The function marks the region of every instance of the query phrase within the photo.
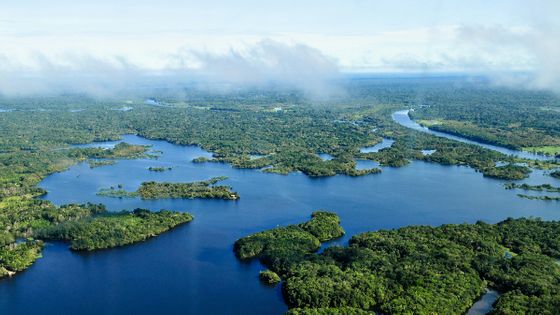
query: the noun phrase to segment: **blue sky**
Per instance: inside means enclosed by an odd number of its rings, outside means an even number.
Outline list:
[[[395,1],[360,1],[356,0],[324,1],[233,1],[123,0],[119,1],[25,0],[12,1],[0,0],[0,71],[6,76],[20,71],[35,72],[66,69],[87,70],[102,68],[133,69],[137,71],[173,71],[206,69],[209,60],[221,64],[231,72],[243,71],[253,63],[270,71],[284,71],[269,65],[294,62],[301,66],[296,56],[301,53],[308,62],[310,53],[320,59],[319,64],[345,72],[482,72],[531,71],[540,75],[541,71],[560,70],[555,56],[560,55],[559,29],[560,1],[455,1],[451,0]],[[317,69],[319,65],[311,64],[310,69]],[[216,73],[221,70],[213,66],[212,71]],[[549,80],[546,73],[542,80]]]

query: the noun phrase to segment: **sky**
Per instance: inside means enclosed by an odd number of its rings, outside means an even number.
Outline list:
[[[29,89],[50,89],[47,77],[60,81],[79,73],[98,83],[105,80],[107,85],[139,76],[146,73],[171,73],[176,77],[200,75],[241,83],[276,80],[302,84],[312,77],[329,78],[343,72],[452,72],[489,73],[505,82],[514,80],[503,75],[515,70],[530,73],[532,86],[559,90],[560,57],[560,0],[467,1],[441,0],[404,1],[312,0],[253,1],[107,0],[86,1],[72,0],[0,0],[0,93],[19,92],[24,84]],[[87,81],[76,81],[82,84],[94,84]]]

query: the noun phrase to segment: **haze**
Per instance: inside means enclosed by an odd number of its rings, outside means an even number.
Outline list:
[[[560,5],[555,1],[406,1],[283,1],[270,4],[257,1],[157,1],[121,1],[117,3],[105,0],[83,3],[68,0],[46,1],[35,0],[4,3],[0,12],[0,93],[8,95],[51,92],[55,90],[101,93],[146,82],[146,75],[157,81],[180,83],[203,80],[255,85],[273,81],[315,92],[324,92],[326,83],[341,73],[400,73],[404,72],[427,73],[453,72],[490,75],[496,83],[559,91],[560,27],[556,18]]]

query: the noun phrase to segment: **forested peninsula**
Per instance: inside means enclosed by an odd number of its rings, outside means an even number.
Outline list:
[[[71,204],[58,207],[49,202],[35,199],[18,197],[9,197],[0,201],[0,265],[0,277],[10,276],[31,266],[36,259],[40,258],[43,245],[42,240],[48,239],[67,240],[71,241],[71,248],[77,250],[93,250],[125,245],[144,240],[164,232],[180,224],[186,223],[192,220],[192,216],[187,213],[164,211],[154,212],[138,209],[132,212],[109,213],[102,204]],[[22,239],[18,243],[15,239]]]
[[[330,246],[320,254],[316,253],[322,242],[343,235],[335,213],[316,212],[307,223],[276,228],[245,237],[235,242],[234,251],[240,259],[257,258],[271,270],[260,276],[270,283],[276,283],[273,273],[283,279],[282,292],[292,314],[372,314],[377,311],[386,314],[464,314],[489,287],[502,292],[491,314],[555,314],[560,307],[560,267],[556,262],[560,255],[560,221],[548,222],[535,219],[508,219],[497,224],[478,222],[474,224],[450,224],[437,227],[417,226],[363,233],[352,237],[348,246]]]

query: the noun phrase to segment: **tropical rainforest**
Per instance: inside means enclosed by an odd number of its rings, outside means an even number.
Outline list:
[[[231,191],[231,187],[222,185],[215,186],[215,184],[228,178],[223,176],[221,177],[215,177],[208,180],[185,183],[153,182],[155,181],[145,182],[141,183],[140,187],[136,191],[130,192],[125,190],[119,185],[100,189],[97,194],[101,196],[114,197],[118,198],[133,197],[139,196],[143,199],[183,198],[188,199],[200,198],[207,199],[216,199],[235,200],[239,199],[239,195],[235,192]]]
[[[57,206],[37,198],[47,193],[36,185],[46,177],[83,161],[97,168],[128,158],[158,158],[151,148],[122,142],[109,149],[81,146],[96,141],[119,140],[122,134],[133,134],[183,145],[197,145],[213,153],[212,158],[200,157],[195,162],[228,163],[234,167],[258,169],[277,174],[300,172],[312,177],[343,175],[362,176],[382,173],[379,167],[357,170],[356,159],[372,160],[384,167],[403,167],[415,160],[441,164],[469,166],[487,177],[514,181],[528,177],[533,169],[549,170],[551,176],[558,177],[560,162],[522,159],[471,145],[405,128],[391,120],[391,114],[398,110],[413,108],[413,118],[431,128],[503,146],[554,155],[560,143],[558,124],[560,104],[558,96],[542,91],[520,91],[437,78],[404,81],[388,79],[384,80],[355,79],[345,84],[343,95],[326,100],[310,100],[300,92],[281,89],[244,89],[227,93],[214,93],[189,87],[179,94],[162,89],[154,95],[123,95],[118,98],[96,98],[83,95],[1,98],[0,131],[0,278],[24,270],[40,257],[44,239],[66,240],[74,250],[93,250],[119,246],[146,239],[192,219],[188,213],[136,211],[109,214],[103,205],[91,204]],[[236,254],[242,259],[259,258],[268,268],[259,277],[271,285],[282,279],[283,293],[292,313],[359,313],[375,311],[386,313],[463,313],[489,287],[502,292],[494,310],[496,314],[530,313],[551,314],[559,308],[559,267],[553,261],[559,257],[558,223],[527,219],[509,219],[498,224],[447,225],[439,227],[418,226],[355,235],[347,247],[332,247],[317,255],[321,243],[343,236],[344,232],[336,214],[322,211],[314,213],[311,221],[267,231],[239,240],[235,245]],[[199,184],[145,182],[137,192],[144,198],[214,196],[239,198],[228,186],[213,186],[215,182]],[[395,140],[391,147],[364,154],[359,148],[380,143],[384,137]],[[147,98],[157,100],[166,106],[154,106]],[[333,159],[323,160],[319,154],[330,154]],[[529,189],[548,189],[540,184]],[[426,156],[422,150],[435,150]]]
[[[282,292],[292,314],[362,314],[378,312],[385,314],[464,314],[489,287],[502,292],[491,314],[556,314],[560,306],[560,266],[556,263],[560,255],[560,222],[547,222],[534,219],[508,219],[497,224],[479,222],[475,224],[445,225],[437,227],[417,226],[363,233],[352,237],[348,246],[329,246],[321,253],[316,253],[323,242],[339,237],[344,233],[336,214],[322,211],[313,213],[310,221],[301,224],[279,227],[242,238],[235,243],[234,250],[239,259],[257,258],[271,270],[260,274],[264,282],[275,284],[274,273],[282,279]]]

